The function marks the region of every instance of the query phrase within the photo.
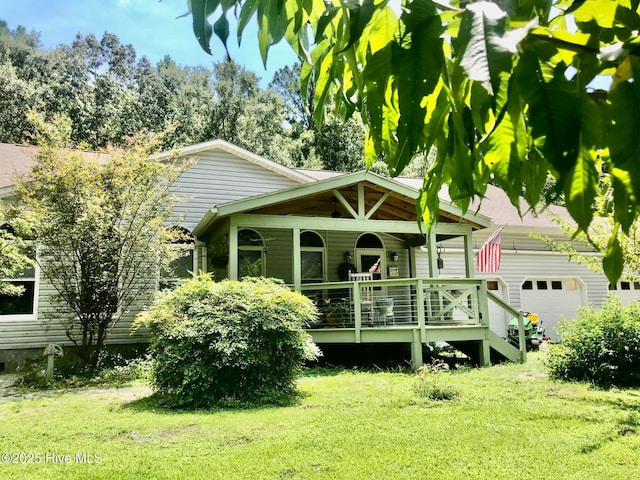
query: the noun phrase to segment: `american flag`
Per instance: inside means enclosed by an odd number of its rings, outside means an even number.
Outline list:
[[[501,227],[488,238],[477,254],[477,271],[480,272],[493,273],[499,270],[501,258],[501,234],[503,227]]]

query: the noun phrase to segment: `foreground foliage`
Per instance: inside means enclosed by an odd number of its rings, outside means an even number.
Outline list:
[[[618,296],[611,295],[601,308],[587,307],[580,309],[578,317],[573,320],[560,322],[560,332],[562,343],[551,347],[546,362],[552,376],[559,379],[573,381],[585,381],[605,387],[640,387],[640,304],[634,302],[624,308]]]
[[[467,370],[449,375],[448,380],[461,396],[457,400],[442,402],[425,401],[413,392],[416,376],[402,373],[312,370],[299,380],[299,403],[287,407],[186,412],[161,410],[149,397],[150,391],[141,387],[80,392],[18,401],[0,402],[0,415],[3,420],[0,450],[73,455],[77,452],[101,453],[101,464],[39,464],[3,464],[1,473],[8,478],[120,479],[125,474],[128,479],[168,478],[253,479],[299,478],[308,479],[411,479],[426,478],[459,480],[514,480],[598,479],[623,480],[637,477],[640,442],[640,421],[637,391],[598,391],[584,384],[553,382],[543,376],[538,354],[530,354],[528,364]],[[536,452],[537,461],[530,461],[530,452]]]
[[[56,291],[50,298],[52,308],[43,312],[45,319],[62,322],[68,337],[79,349],[79,356],[94,368],[103,351],[108,334],[126,310],[154,287],[157,270],[168,270],[170,263],[181,255],[180,248],[170,243],[182,238],[177,229],[166,229],[178,198],[169,190],[184,167],[171,159],[161,162],[149,161],[149,156],[158,144],[143,137],[131,138],[128,150],[112,148],[103,154],[65,150],[64,130],[58,125],[46,124],[33,115],[33,121],[39,125],[39,147],[34,170],[17,184],[17,191],[26,208],[24,214],[33,230],[33,236],[39,247],[37,260],[42,278]]]
[[[259,50],[265,63],[270,45],[285,39],[303,61],[302,92],[315,74],[315,116],[321,121],[327,105],[334,101],[346,118],[358,110],[369,132],[365,147],[369,167],[382,155],[392,175],[399,175],[416,154],[428,152],[431,146],[437,146],[437,159],[427,174],[418,206],[428,227],[437,222],[440,187],[447,183],[451,199],[465,212],[474,197],[483,195],[490,180],[501,186],[517,209],[521,194],[535,210],[550,170],[566,200],[566,207],[583,231],[589,226],[599,174],[606,170],[613,180],[616,223],[605,252],[604,270],[613,283],[623,271],[617,232],[627,230],[640,209],[640,146],[635,135],[640,125],[640,28],[639,0],[516,0],[471,2],[454,0],[351,1],[347,0],[263,2],[259,0],[189,0],[195,34],[202,48],[210,52],[213,33],[226,45],[230,33],[227,15],[238,13],[238,40],[252,17],[257,17]]]
[[[141,314],[139,320],[149,328],[152,338],[150,353],[154,361],[152,382],[158,393],[165,395],[169,405],[181,407],[203,407],[236,402],[263,403],[285,400],[295,393],[295,381],[305,360],[315,359],[317,352],[309,336],[302,331],[303,324],[314,320],[317,313],[314,305],[309,299],[272,280],[254,278],[237,281],[213,282],[207,275],[202,275],[157,298],[150,310]]]

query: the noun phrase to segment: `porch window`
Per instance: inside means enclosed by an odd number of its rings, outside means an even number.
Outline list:
[[[324,242],[320,235],[312,231],[305,231],[300,234],[301,259],[301,275],[303,283],[320,283],[324,281],[325,276],[324,274],[325,270],[324,266],[325,250]]]
[[[263,238],[259,233],[251,229],[243,229],[238,232],[238,278],[248,277],[258,277],[264,275],[264,261],[263,257],[265,247]]]
[[[22,293],[18,295],[14,295],[0,294],[0,319],[2,316],[25,315],[33,315],[35,311],[36,293],[36,272],[35,265],[21,272],[16,278],[2,278],[3,282],[13,286],[22,288]],[[28,251],[30,259],[35,260],[35,249],[31,249]]]
[[[180,227],[175,227],[176,232],[180,237],[170,245],[180,251],[181,256],[171,262],[169,266],[171,272],[164,272],[161,277],[159,284],[159,289],[174,288],[182,280],[192,278],[194,269],[195,240],[192,234],[186,228]]]

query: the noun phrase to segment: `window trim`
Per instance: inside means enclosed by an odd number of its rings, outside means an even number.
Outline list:
[[[0,315],[0,322],[9,321],[36,321],[38,318],[38,314],[40,286],[40,266],[38,261],[39,253],[39,249],[36,245],[34,263],[34,272],[33,277],[26,277],[12,278],[6,277],[1,279],[4,281],[33,281],[34,283],[33,306],[32,313],[26,314],[14,314]]]
[[[266,259],[265,250],[266,246],[263,235],[255,229],[243,227],[237,229],[238,239],[240,236],[240,232],[245,230],[253,232],[256,235],[261,239],[260,245],[240,245],[238,241],[237,249],[238,253],[237,258],[237,273],[238,279],[243,278],[240,271],[240,258],[239,251],[260,251],[261,267],[261,276],[266,277]]]
[[[322,267],[322,278],[309,278],[305,279],[302,275],[302,268],[301,271],[301,283],[323,283],[328,281],[327,268],[327,258],[326,243],[323,237],[317,232],[313,230],[304,230],[300,232],[300,239],[304,233],[313,233],[321,240],[323,247],[314,247],[300,246],[300,263],[302,266],[302,252],[320,252],[322,255],[321,265]]]

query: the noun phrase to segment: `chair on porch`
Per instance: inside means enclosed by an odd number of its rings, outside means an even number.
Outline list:
[[[374,285],[369,284],[365,285],[360,285],[360,300],[362,324],[368,323],[373,325],[374,315],[374,309],[373,286]],[[349,272],[349,280],[354,282],[369,281],[373,279],[373,275],[369,272],[359,273],[353,273]]]
[[[393,310],[394,302],[392,298],[379,298],[374,301],[375,307],[376,323],[380,323],[386,326],[391,322],[391,324],[395,325],[395,319]]]

